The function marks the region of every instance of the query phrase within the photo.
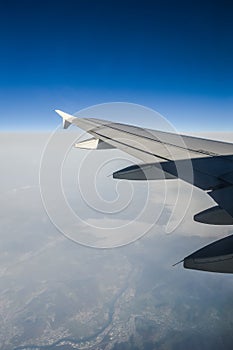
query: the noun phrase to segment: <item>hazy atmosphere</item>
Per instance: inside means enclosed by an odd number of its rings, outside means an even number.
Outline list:
[[[2,3],[0,14],[1,43],[0,86],[1,116],[0,145],[1,178],[0,187],[0,350],[62,350],[81,349],[104,350],[207,350],[232,349],[233,337],[233,275],[186,270],[181,264],[172,266],[205,245],[231,234],[233,230],[232,226],[213,226],[194,222],[193,215],[213,205],[213,201],[207,193],[178,180],[139,182],[112,179],[113,172],[141,161],[118,150],[90,151],[75,149],[73,144],[91,136],[72,126],[67,130],[62,130],[60,117],[53,111],[58,108],[81,117],[91,117],[218,140],[233,142],[233,43],[232,1],[222,1],[114,1],[29,1]]]
[[[198,190],[194,191],[190,208],[183,221],[173,233],[167,235],[165,228],[170,212],[169,195],[161,216],[144,237],[127,246],[108,250],[88,248],[68,240],[54,226],[49,219],[42,204],[38,180],[40,160],[44,146],[50,134],[38,133],[1,133],[1,161],[2,165],[1,190],[2,209],[1,218],[1,249],[0,324],[1,332],[0,337],[1,349],[71,349],[75,348],[104,349],[185,349],[191,341],[193,349],[208,349],[231,348],[232,338],[232,293],[233,283],[231,275],[223,275],[184,270],[181,264],[173,268],[172,265],[203,245],[231,233],[231,228],[208,226],[192,222],[192,216],[198,209],[211,205],[211,200]],[[124,211],[114,215],[107,215],[94,210],[89,214],[74,181],[74,173],[70,172],[69,178],[64,185],[68,198],[87,222],[76,226],[78,237],[89,230],[96,231],[88,226],[88,219],[106,223],[110,216],[114,222],[131,221],[143,201],[133,200],[125,218]],[[147,209],[152,222],[157,215],[156,210],[161,193],[161,184],[152,182],[152,195],[155,204]],[[116,185],[115,180],[109,179],[110,183],[104,191],[106,180],[103,168],[96,185],[103,188],[102,199],[109,200],[109,188],[113,191]],[[118,168],[122,161],[113,162],[113,157],[122,156],[120,151],[105,151],[103,155],[99,153],[94,162],[102,162],[108,158],[113,167]],[[77,159],[76,168],[88,151],[71,150],[72,160]],[[173,180],[168,186],[171,193],[178,180]],[[137,194],[145,189],[138,184],[134,193]],[[62,150],[65,141],[54,152],[54,156]],[[61,131],[58,136],[64,135],[64,141],[68,135]],[[125,189],[123,197],[129,195]],[[77,130],[76,137],[81,134]]]

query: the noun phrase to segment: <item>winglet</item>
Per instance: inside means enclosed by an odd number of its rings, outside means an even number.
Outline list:
[[[56,113],[62,117],[63,121],[63,128],[66,129],[69,127],[76,118],[75,116],[74,118],[74,116],[64,112],[60,110],[55,110]]]

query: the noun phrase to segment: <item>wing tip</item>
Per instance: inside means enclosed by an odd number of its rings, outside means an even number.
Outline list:
[[[58,109],[53,110],[62,118],[63,122],[63,128],[66,129],[69,127],[76,118],[72,115],[62,111]]]

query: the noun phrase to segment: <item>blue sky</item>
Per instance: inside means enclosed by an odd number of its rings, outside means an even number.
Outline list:
[[[156,1],[91,0],[67,1],[11,1],[1,5],[0,18],[1,47],[0,66],[1,125],[3,130],[8,129],[50,130],[58,125],[59,121],[53,110],[59,108],[71,113],[94,104],[115,101],[122,101],[142,104],[155,109],[163,115],[180,130],[194,131],[209,130],[233,130],[233,4],[231,0],[181,1],[164,0]]]

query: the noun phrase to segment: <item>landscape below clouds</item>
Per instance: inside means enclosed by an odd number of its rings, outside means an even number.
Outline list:
[[[192,217],[196,212],[211,205],[211,201],[206,194],[198,190],[194,190],[191,204],[181,224],[170,234],[166,234],[166,225],[172,209],[172,195],[176,182],[171,182],[167,185],[168,195],[162,214],[154,224],[153,220],[162,197],[159,184],[153,183],[150,188],[153,194],[145,221],[139,222],[138,228],[142,229],[150,227],[144,235],[133,243],[114,249],[94,249],[72,242],[59,232],[49,219],[41,200],[39,181],[40,160],[49,135],[41,133],[1,133],[1,209],[0,220],[1,224],[0,269],[0,348],[4,350],[59,349],[64,350],[77,348],[88,349],[112,349],[116,350],[135,349],[184,349],[192,345],[192,349],[231,349],[233,340],[232,329],[233,300],[232,295],[233,281],[231,275],[205,273],[182,269],[182,264],[172,268],[172,264],[208,243],[232,233],[231,227],[217,227],[207,226],[193,222]],[[77,189],[76,168],[86,154],[72,149],[64,168],[64,189],[71,206],[83,219],[82,224],[76,226],[77,236],[84,237],[87,233],[95,234],[93,223],[110,227],[118,223],[123,224],[135,219],[135,212],[139,211],[146,185],[134,183],[134,205],[114,215],[108,215],[86,209]],[[116,168],[126,162],[121,160],[100,171],[97,182],[101,196],[110,201],[115,199],[109,191],[116,186],[116,181],[111,178],[105,178],[106,172],[112,166]],[[95,155],[90,167],[95,168],[98,164],[121,154],[117,151],[106,151]],[[131,191],[130,187],[125,187],[118,193],[125,195]],[[60,148],[54,150],[54,158],[60,153]],[[187,184],[182,184],[184,196]],[[233,134],[227,136],[228,140],[233,139]],[[127,225],[124,229],[127,235]]]

